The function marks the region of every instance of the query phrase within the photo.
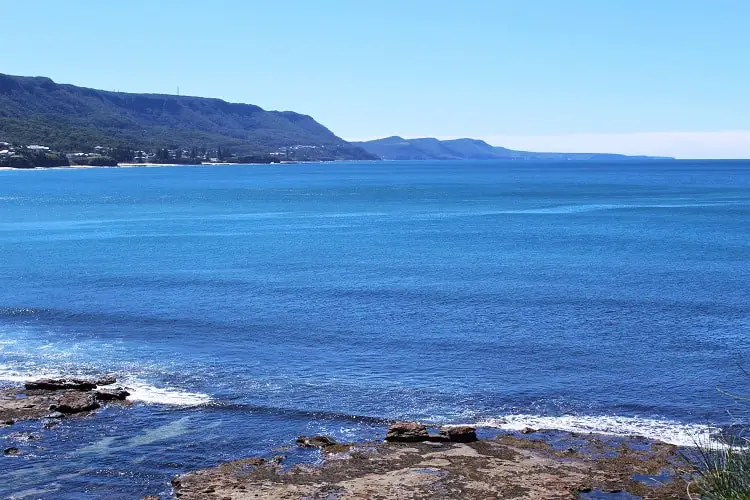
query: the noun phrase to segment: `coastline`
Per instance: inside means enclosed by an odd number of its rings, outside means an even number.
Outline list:
[[[303,434],[324,433],[342,442],[374,441],[392,417],[435,423],[493,424],[512,435],[526,427],[582,432],[589,429],[689,441],[691,425],[716,423],[727,437],[749,419],[746,404],[733,402],[715,387],[741,387],[746,375],[729,363],[749,344],[743,334],[745,303],[730,284],[743,284],[736,262],[748,250],[740,230],[748,197],[729,184],[732,178],[747,184],[747,168],[686,165],[673,172],[623,168],[593,174],[591,168],[497,169],[488,164],[463,170],[447,165],[384,168],[380,163],[267,168],[238,167],[76,172],[31,175],[5,173],[4,226],[6,290],[0,336],[0,368],[22,375],[119,373],[127,390],[152,404],[108,407],[84,419],[67,419],[48,432],[37,421],[3,429],[2,439],[24,453],[3,463],[11,476],[0,489],[0,498],[39,487],[58,488],[60,498],[101,484],[125,497],[135,478],[142,487],[137,493],[166,495],[170,477],[243,457],[266,457]],[[712,249],[710,266],[689,257],[695,248]],[[209,404],[186,405],[188,390],[211,398]],[[10,435],[29,432],[39,436],[35,445]],[[129,389],[135,381],[149,385],[141,395]],[[106,463],[106,481],[90,465]],[[673,190],[659,191],[667,179],[675,179]],[[174,389],[169,399],[152,388]],[[294,463],[296,447],[283,466]]]
[[[554,429],[473,427],[424,425],[413,421],[390,424],[384,441],[376,434],[369,440],[339,443],[327,436],[300,437],[280,448],[269,449],[266,456],[238,459],[174,476],[171,481],[174,497],[189,499],[268,499],[329,498],[332,493],[337,498],[427,499],[436,497],[470,499],[497,498],[598,498],[607,492],[623,492],[655,499],[679,498],[686,488],[685,475],[694,469],[684,458],[685,448],[646,437],[574,432]],[[12,430],[18,422],[25,421],[53,432],[58,422],[69,419],[85,426],[82,416],[96,419],[99,408],[107,405],[160,404],[156,401],[132,400],[129,386],[115,387],[116,377],[109,375],[90,379],[66,377],[13,383],[0,391],[0,429]],[[27,454],[23,441],[12,437],[29,433],[12,433],[4,451],[5,460]]]
[[[281,161],[283,162],[263,163],[251,163],[207,162],[191,164],[163,163],[120,163],[116,165],[72,165],[56,167],[20,168],[4,167],[0,167],[0,171],[39,171],[62,170],[101,169],[134,168],[178,167],[224,166],[274,166],[296,164],[307,164],[332,163],[327,161]]]
[[[503,433],[478,439],[451,439],[442,435],[416,442],[412,436],[403,436],[403,440],[337,443],[325,436],[299,437],[298,446],[317,449],[318,463],[285,466],[285,456],[245,458],[181,475],[171,480],[175,497],[189,500],[208,499],[292,499],[325,498],[350,499],[411,499],[454,498],[458,499],[515,498],[551,499],[578,498],[630,498],[634,496],[652,499],[684,498],[692,468],[678,447],[637,437],[615,438],[598,435],[582,435],[557,431],[527,429],[520,433]]]

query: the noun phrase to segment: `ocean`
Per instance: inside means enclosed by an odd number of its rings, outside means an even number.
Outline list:
[[[169,480],[177,474],[241,457],[288,455],[291,462],[319,460],[317,453],[289,447],[299,434],[324,433],[341,440],[381,438],[390,419],[405,419],[436,423],[473,423],[485,430],[539,427],[643,436],[685,445],[750,421],[750,403],[735,400],[726,393],[748,394],[750,361],[750,161],[514,162],[396,162],[0,171],[0,386],[55,374],[97,375],[114,372],[133,394],[133,406],[110,406],[89,417],[69,419],[50,430],[33,421],[0,429],[0,444],[24,448],[20,457],[1,457],[0,496],[23,498],[138,498],[147,494],[169,494]]]

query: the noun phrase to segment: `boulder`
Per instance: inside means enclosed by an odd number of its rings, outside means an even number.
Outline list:
[[[522,434],[529,434],[537,432],[536,430],[530,427],[526,427],[519,432]]]
[[[301,447],[308,448],[324,448],[328,446],[336,445],[337,443],[335,440],[327,436],[317,435],[312,437],[304,436],[300,436],[296,439],[296,443]]]
[[[420,442],[429,440],[430,438],[425,425],[415,422],[398,422],[391,425],[388,430],[385,437],[385,441],[392,442]]]
[[[440,428],[440,435],[445,437],[452,442],[460,442],[465,443],[470,442],[474,442],[478,440],[475,427],[469,426],[445,426]]]
[[[115,388],[98,389],[94,392],[95,398],[99,401],[111,401],[116,400],[121,401],[126,399],[130,394],[128,391],[119,387]]]
[[[105,376],[100,378],[95,381],[95,384],[98,386],[112,385],[116,383],[117,382],[117,378],[115,376],[111,375],[107,375]]]
[[[57,404],[51,405],[50,409],[65,414],[79,413],[93,410],[101,407],[92,393],[69,392],[64,394],[58,399]]]
[[[74,378],[62,378],[58,379],[42,379],[25,383],[25,389],[30,390],[49,390],[53,391],[62,390],[67,390],[90,391],[96,387],[96,383],[86,380]]]

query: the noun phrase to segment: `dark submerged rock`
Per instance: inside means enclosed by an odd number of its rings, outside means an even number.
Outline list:
[[[15,447],[11,447],[4,449],[3,454],[7,456],[13,456],[20,455],[20,453],[21,453],[19,449]]]
[[[94,394],[96,399],[99,401],[115,401],[113,400],[121,401],[125,400],[130,394],[127,390],[117,387],[119,388],[114,388],[100,389],[96,390]]]
[[[390,426],[385,437],[385,441],[392,442],[417,442],[426,441],[430,439],[426,426],[416,422],[397,422]]]
[[[537,430],[530,427],[526,427],[519,432],[522,434],[529,434],[537,432]]]
[[[74,378],[61,378],[57,379],[42,379],[35,381],[26,382],[24,385],[26,390],[45,390],[49,391],[68,390],[89,391],[96,388],[96,383],[91,381]]]
[[[440,428],[440,435],[447,437],[448,440],[452,442],[461,442],[463,443],[474,442],[478,440],[475,427],[469,426],[446,426]]]
[[[327,436],[318,435],[311,437],[306,436],[302,435],[304,436],[300,436],[296,439],[296,443],[301,447],[308,448],[324,448],[330,446],[336,445],[337,443],[335,440]]]
[[[41,439],[41,436],[39,434],[31,432],[18,432],[12,433],[7,435],[6,437],[15,441],[21,441],[25,442],[37,440]]]
[[[93,410],[100,407],[93,394],[87,393],[71,392],[64,394],[58,399],[57,403],[50,408],[64,414],[68,414],[79,413]]]

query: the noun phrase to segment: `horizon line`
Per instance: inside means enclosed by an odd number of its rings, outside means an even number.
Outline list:
[[[607,132],[597,133],[593,132],[549,134],[481,134],[473,137],[469,136],[449,135],[391,134],[369,139],[344,139],[350,142],[363,142],[391,137],[401,137],[407,140],[430,138],[441,140],[470,139],[481,140],[495,147],[502,147],[514,150],[544,153],[621,154],[631,156],[646,156],[669,157],[680,159],[719,159],[746,160],[750,159],[750,130],[733,130],[697,131],[627,132],[615,133]]]

